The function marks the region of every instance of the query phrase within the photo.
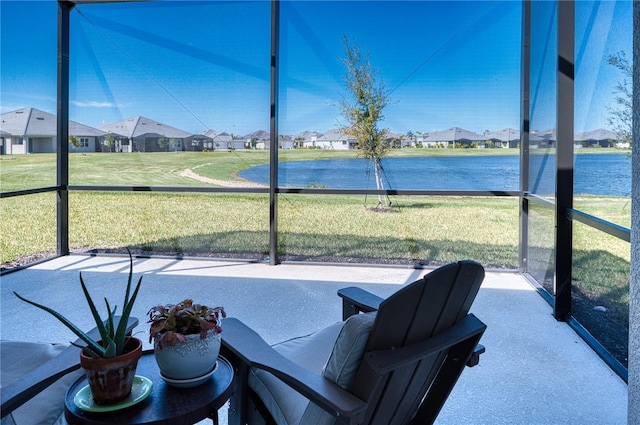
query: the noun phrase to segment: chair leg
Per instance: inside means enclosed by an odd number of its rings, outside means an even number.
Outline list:
[[[264,405],[257,395],[248,389],[248,380],[249,368],[247,364],[235,360],[233,354],[225,349],[225,355],[232,363],[236,365],[235,372],[234,389],[229,401],[228,418],[228,425],[277,425]],[[214,420],[214,425],[217,425],[217,417],[212,417]]]
[[[248,401],[247,406],[247,411],[248,425],[277,425],[267,408],[262,401],[253,391],[249,391]]]
[[[473,354],[476,347],[480,339],[481,335],[477,335],[476,337],[465,340],[453,347],[439,371],[411,423],[417,425],[431,424],[434,423],[439,413],[465,367],[468,360]]]
[[[247,375],[249,369],[247,365],[243,364],[235,369],[236,377],[234,384],[234,389],[229,401],[228,416],[228,425],[243,425],[247,424],[247,416],[246,412],[247,408]]]

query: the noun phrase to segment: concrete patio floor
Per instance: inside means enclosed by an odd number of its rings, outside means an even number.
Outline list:
[[[489,272],[471,311],[489,326],[482,340],[487,350],[477,367],[466,369],[438,418],[437,424],[626,424],[627,386],[566,324],[558,322],[552,317],[551,308],[521,275],[507,272]],[[144,317],[151,306],[178,302],[186,298],[208,305],[223,305],[229,315],[243,320],[271,343],[309,333],[341,319],[341,305],[335,291],[346,286],[358,286],[384,297],[429,271],[390,267],[286,264],[277,266],[258,263],[153,258],[134,260],[134,277],[144,275],[143,284],[133,314],[141,320],[136,335],[147,342],[149,338]],[[105,296],[120,306],[128,271],[128,258],[122,257],[73,255],[52,260],[3,276],[1,280],[0,339],[67,343],[76,337],[46,314],[17,300],[12,291],[60,310],[81,327],[88,329],[93,327],[79,284],[78,274],[81,270],[89,290],[97,297]],[[226,412],[220,411],[221,423],[226,423]]]

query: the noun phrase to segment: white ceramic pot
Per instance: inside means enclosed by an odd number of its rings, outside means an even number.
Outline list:
[[[210,372],[215,365],[220,350],[221,342],[221,338],[220,334],[210,330],[206,338],[201,339],[199,334],[185,335],[186,343],[177,342],[174,346],[168,346],[165,342],[161,349],[157,343],[154,344],[154,350],[155,358],[161,372],[165,377],[173,379],[193,379],[204,375]]]

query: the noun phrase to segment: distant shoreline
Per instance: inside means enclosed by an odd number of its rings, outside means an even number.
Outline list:
[[[182,177],[190,178],[200,182],[212,184],[217,186],[228,187],[265,187],[265,185],[243,179],[239,180],[226,180],[214,179],[200,175],[194,172],[190,169],[186,169],[178,174]]]

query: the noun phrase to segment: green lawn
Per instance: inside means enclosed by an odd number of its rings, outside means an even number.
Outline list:
[[[197,186],[206,184],[180,174],[185,170],[193,170],[201,176],[228,181],[237,181],[237,172],[255,165],[269,163],[269,152],[254,150],[216,151],[210,152],[148,153],[72,153],[69,157],[69,182],[73,185],[110,185]],[[55,154],[35,154],[33,155],[12,155],[0,156],[0,188],[1,192],[56,185],[56,161]],[[428,156],[476,156],[519,155],[519,149],[398,149],[389,151],[389,157]],[[279,161],[296,161],[356,157],[355,151],[350,151],[315,149],[279,150]],[[587,153],[619,153],[624,151],[616,149],[604,149],[586,148],[578,150],[580,154]]]
[[[393,212],[377,212],[365,207],[365,199],[373,206],[376,198],[362,195],[305,195],[283,194],[278,199],[278,252],[282,260],[410,264],[440,264],[464,258],[474,259],[489,267],[513,269],[518,268],[519,210],[517,198],[489,197],[393,197]],[[269,252],[269,200],[267,194],[110,192],[72,191],[70,195],[70,244],[72,251],[102,250],[122,252],[124,247],[131,247],[134,252],[192,256],[232,257],[265,260]],[[614,353],[624,363],[628,324],[629,244],[576,222],[574,226],[574,297],[576,317]],[[263,151],[218,151],[196,153],[70,154],[70,183],[77,185],[177,186],[206,184],[180,175],[184,170],[192,170],[199,175],[233,184],[239,171],[251,166],[268,163],[270,153]],[[11,267],[11,261],[37,253],[54,253],[56,246],[56,194],[52,192],[1,199],[0,205],[0,261],[4,267]],[[0,187],[5,191],[55,185],[55,155],[0,156]],[[554,215],[552,210],[534,207],[530,213],[528,270],[552,293],[552,277],[548,272],[553,257]],[[575,208],[627,227],[630,223],[630,200],[622,197],[576,197]],[[287,161],[354,157],[354,151],[296,150],[280,152],[280,160]],[[433,149],[405,149],[391,152],[393,156],[408,155],[451,155],[452,151]],[[518,154],[516,150],[490,149],[480,150],[458,149],[456,155]],[[593,316],[594,306],[604,306],[607,310],[606,320]]]
[[[517,268],[518,214],[517,199],[506,198],[424,197],[394,197],[395,212],[375,212],[365,208],[363,196],[338,196],[282,195],[279,204],[279,249],[284,258],[341,261],[413,263],[423,261],[439,263],[461,258],[473,258],[490,266],[505,268]],[[142,251],[189,255],[229,255],[262,260],[269,252],[269,203],[267,195],[88,192],[72,192],[70,196],[70,244],[74,250],[132,247]],[[55,249],[55,195],[50,193],[2,199],[1,231],[4,236],[19,231],[20,238],[2,237],[2,263],[34,252],[51,251]]]
[[[410,197],[394,199],[395,210],[391,213],[376,213],[364,208],[365,196],[318,196],[284,195],[280,197],[280,254],[292,258],[342,258],[348,261],[447,261],[460,257],[477,258],[487,265],[509,268],[517,268],[518,220],[518,203],[516,199],[492,198]],[[209,252],[229,252],[235,255],[262,256],[268,252],[268,199],[263,195],[71,192],[70,241],[74,249],[135,245],[148,250],[201,254]],[[70,183],[78,185],[109,185],[196,186],[206,184],[180,174],[185,170],[192,170],[201,176],[234,183],[238,171],[259,164],[269,163],[268,151],[219,151],[212,152],[150,153],[99,153],[70,155]],[[44,194],[2,199],[2,264],[33,252],[54,250],[55,246],[55,194]],[[3,191],[55,185],[55,156],[51,154],[0,156],[0,185]],[[630,223],[629,199],[594,197],[577,198],[575,206],[589,213],[626,226]],[[282,161],[355,157],[354,151],[302,149],[278,152]],[[453,155],[453,149],[403,149],[390,151],[392,156],[427,155]],[[456,149],[455,155],[478,155],[517,154],[517,149]],[[595,249],[610,252],[617,250],[596,238],[589,238]],[[21,238],[6,237],[15,233],[18,228]]]

